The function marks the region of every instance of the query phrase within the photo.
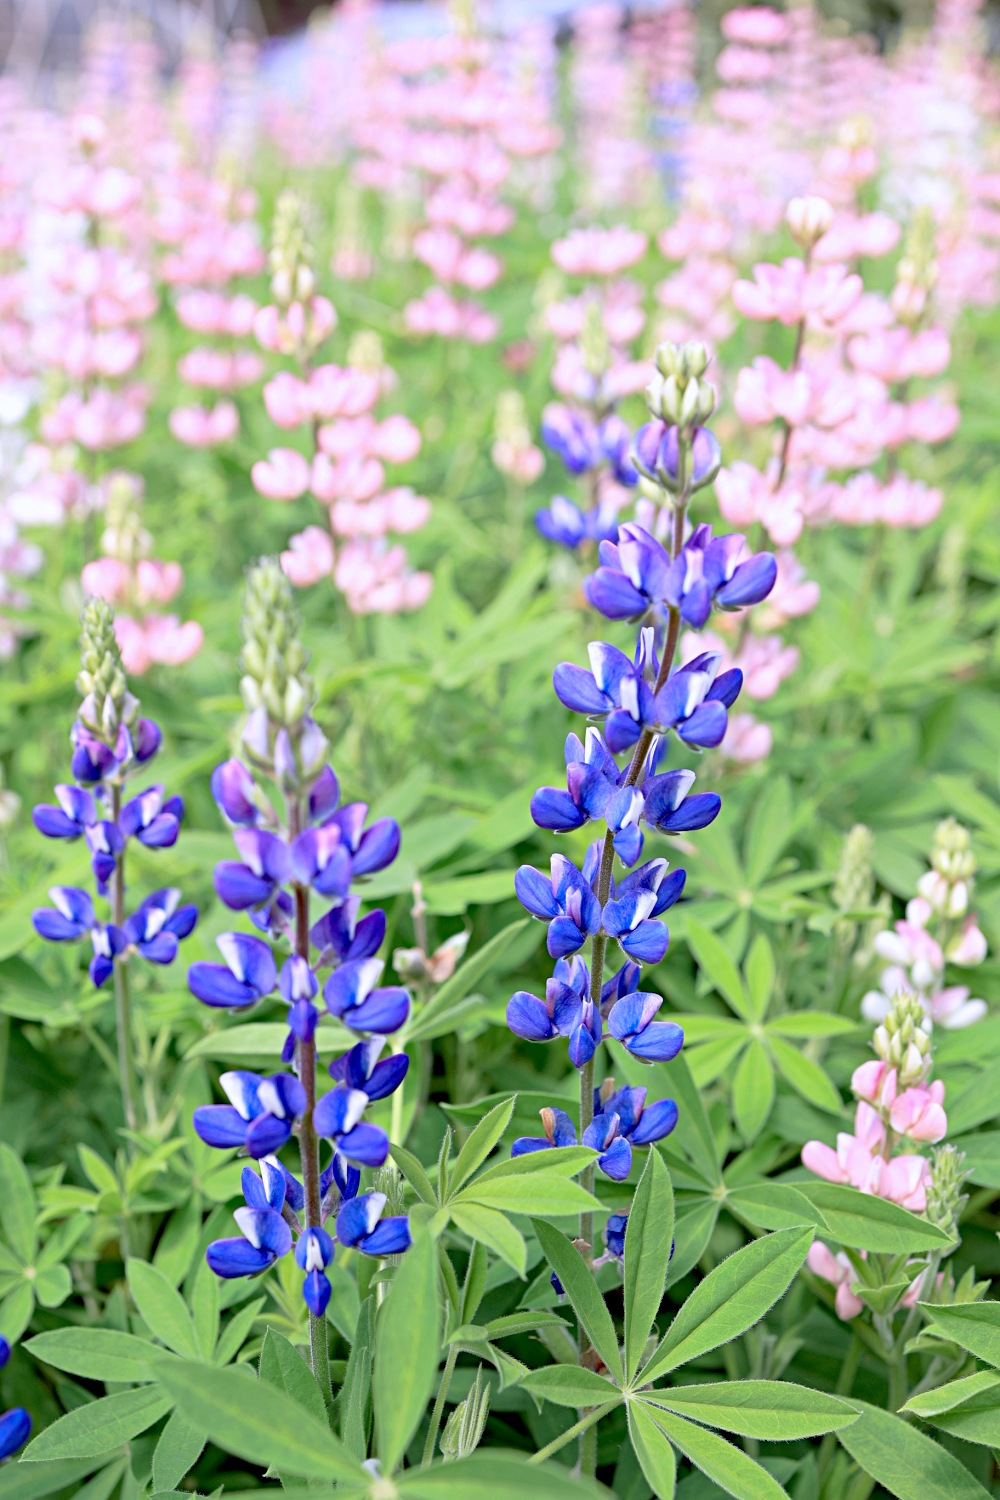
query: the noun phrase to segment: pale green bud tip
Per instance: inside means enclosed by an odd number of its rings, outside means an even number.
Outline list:
[[[707,369],[710,359],[709,351],[703,343],[696,341],[691,341],[681,344],[665,341],[658,346],[655,356],[655,362],[660,373],[665,377],[676,376],[681,387],[685,386],[689,379],[701,377]]]
[[[441,1451],[447,1461],[465,1458],[475,1450],[481,1440],[489,1413],[492,1387],[482,1377],[482,1369],[480,1365],[468,1396],[451,1414],[441,1439]]]
[[[931,1061],[931,1022],[920,999],[909,992],[900,992],[894,998],[889,1013],[874,1033],[873,1048],[878,1056],[898,1071],[900,1085],[905,1088],[918,1082],[929,1073]]]
[[[946,1144],[935,1149],[933,1156],[931,1182],[927,1190],[926,1215],[929,1220],[954,1238],[957,1233],[958,1221],[968,1197],[961,1192],[968,1173],[963,1168],[964,1155],[952,1145]]]
[[[110,743],[116,738],[120,724],[132,722],[138,707],[137,701],[129,692],[119,646],[114,632],[114,614],[109,604],[103,599],[87,598],[82,611],[80,639],[81,655],[76,685],[83,700],[79,715],[87,727]]]
[[[272,291],[277,301],[284,304],[310,299],[315,289],[313,266],[314,253],[306,235],[305,216],[302,201],[293,190],[285,190],[280,195],[276,204],[272,229],[272,245],[269,257],[269,264],[272,275]]]
[[[299,640],[300,619],[294,603],[291,585],[275,558],[266,558],[251,567],[247,574],[242,627],[244,646],[240,661],[242,674],[241,689],[246,706],[251,710],[264,706],[273,725],[290,728],[298,724],[311,710],[315,697],[311,678],[306,671],[308,657]]]
[[[361,329],[354,334],[348,347],[347,362],[350,367],[377,374],[386,364],[382,342],[378,334],[372,330]]]
[[[403,1179],[394,1162],[390,1160],[373,1173],[372,1191],[384,1194],[386,1199],[384,1211],[385,1215],[399,1215],[405,1212],[405,1200]]]
[[[862,824],[856,824],[845,837],[838,869],[832,892],[834,903],[842,913],[869,906],[872,895],[872,872],[871,863],[873,847],[873,837],[869,828]]]

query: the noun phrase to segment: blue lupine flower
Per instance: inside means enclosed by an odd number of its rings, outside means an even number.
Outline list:
[[[633,1055],[645,1061],[670,1061],[680,1051],[683,1044],[683,1029],[674,1022],[655,1022],[653,1018],[662,1006],[663,1000],[658,994],[636,992],[625,996],[612,1006],[607,1017],[608,1031]]]
[[[194,905],[180,905],[181,892],[175,888],[166,888],[155,892],[143,900],[135,913],[126,920],[124,930],[128,943],[136,947],[140,954],[149,961],[168,965],[176,957],[179,941],[188,936],[196,924],[198,912]]]
[[[119,777],[152,759],[160,747],[162,736],[158,726],[151,720],[140,718],[130,727],[121,723],[113,748],[98,738],[77,719],[71,733],[72,752],[71,770],[75,780],[89,785],[99,783],[113,775]]]
[[[237,758],[231,758],[214,769],[210,783],[211,794],[225,817],[233,824],[251,827],[260,823],[261,809],[256,794],[256,785],[250,772]]]
[[[91,897],[83,889],[68,887],[53,887],[48,891],[55,908],[36,909],[32,914],[32,922],[39,935],[50,941],[76,941],[89,932],[92,941],[93,955],[88,967],[91,981],[99,989],[113,973],[114,959],[128,947],[128,939],[123,929],[112,924],[103,924],[97,921]]]
[[[589,602],[610,619],[638,618],[653,608],[676,607],[687,624],[699,629],[706,623],[712,608],[737,609],[759,602],[769,594],[776,580],[777,564],[772,554],[763,552],[742,560],[746,545],[743,536],[732,534],[713,538],[710,525],[699,525],[673,562],[664,547],[643,528],[632,523],[621,526],[617,543],[601,543],[601,567],[584,584]]]
[[[639,428],[632,441],[630,455],[633,465],[642,476],[676,494],[678,484],[680,447],[678,428],[654,419]],[[690,488],[697,490],[715,479],[721,464],[721,451],[715,435],[707,427],[694,427],[688,456]]]
[[[715,793],[690,793],[690,788],[696,780],[694,772],[683,768],[648,777],[643,786],[644,805],[642,817],[645,822],[665,833],[677,833],[697,830],[710,824],[720,812],[721,798]]]
[[[387,1200],[383,1193],[368,1193],[344,1201],[338,1212],[336,1222],[336,1238],[339,1243],[372,1256],[388,1256],[404,1252],[412,1244],[407,1215],[381,1217]]]
[[[242,1148],[255,1158],[267,1156],[280,1149],[290,1137],[294,1121],[306,1108],[305,1090],[297,1078],[289,1074],[278,1074],[265,1077],[243,1070],[235,1070],[220,1075],[220,1085],[231,1101],[230,1105],[201,1105],[194,1111],[193,1125],[200,1138],[210,1146],[220,1148]]]
[[[220,861],[215,867],[213,879],[216,891],[223,903],[236,911],[264,905],[291,876],[291,864],[289,851],[285,841],[275,834],[253,828],[236,828],[232,836],[244,861]]]
[[[308,1226],[302,1232],[296,1245],[295,1256],[296,1263],[305,1273],[303,1285],[303,1297],[313,1317],[322,1318],[330,1300],[332,1289],[325,1272],[334,1255],[334,1242],[324,1228],[316,1226]]]
[[[527,1040],[547,1041],[561,1035],[568,1039],[570,1062],[580,1069],[593,1057],[602,1037],[602,1017],[589,998],[590,973],[582,959],[559,958],[553,976],[546,983],[546,997],[544,1001],[529,992],[517,991],[507,1005],[507,1023],[513,1033]]]
[[[370,1097],[364,1091],[340,1084],[316,1102],[313,1112],[313,1125],[317,1135],[332,1140],[336,1150],[349,1161],[361,1166],[376,1167],[382,1165],[388,1156],[389,1142],[386,1132],[382,1128],[361,1119]]]
[[[215,1274],[227,1279],[260,1274],[292,1248],[292,1230],[282,1213],[286,1199],[286,1177],[275,1158],[267,1158],[260,1163],[261,1177],[249,1167],[244,1168],[240,1179],[247,1205],[236,1210],[233,1215],[244,1237],[222,1239],[210,1243],[206,1251],[206,1260]]]
[[[668,948],[669,934],[665,924],[654,920],[680,898],[687,874],[682,868],[667,874],[667,860],[653,860],[611,885],[611,898],[605,906],[602,919],[604,930],[616,939],[628,956],[641,963],[658,963]]]
[[[36,828],[46,837],[72,840],[81,837],[97,820],[97,810],[93,795],[75,785],[59,784],[53,789],[59,806],[39,805],[33,809],[32,818]]]
[[[176,842],[184,809],[183,799],[178,796],[165,799],[163,786],[154,786],[139,794],[122,808],[119,820],[120,831],[125,838],[136,837],[143,845],[154,848],[169,847]]]
[[[631,1150],[625,1141],[616,1139],[615,1128],[617,1121],[613,1122],[598,1114],[592,1125],[585,1130],[583,1144],[599,1152],[596,1165],[605,1175],[620,1181],[627,1177],[631,1163]],[[576,1145],[578,1140],[576,1128],[571,1119],[563,1110],[549,1106],[539,1111],[545,1136],[517,1138],[512,1145],[511,1156],[515,1157],[544,1150]]]
[[[623,1262],[628,1217],[626,1213],[609,1215],[604,1230],[604,1238],[607,1251],[612,1258]]]
[[[594,642],[589,645],[591,672],[570,663],[559,664],[553,677],[556,694],[566,707],[593,716],[605,716],[605,740],[614,753],[634,745],[644,729],[660,733],[672,728],[685,743],[697,747],[712,747],[720,743],[727,727],[727,709],[737,697],[743,681],[739,668],[718,674],[721,654],[706,652],[670,674],[660,691],[655,694],[645,675],[647,664],[656,669],[652,630],[643,630],[634,661],[608,643]]]
[[[214,1007],[237,1008],[249,1006],[273,991],[277,983],[277,973],[271,946],[261,939],[241,933],[223,933],[215,940],[226,962],[222,964],[200,961],[191,965],[188,972],[188,986],[200,1001]]]
[[[597,1164],[607,1175],[619,1181],[627,1179],[631,1169],[633,1147],[647,1146],[671,1133],[676,1126],[678,1115],[676,1103],[667,1098],[646,1107],[646,1088],[626,1086],[602,1100],[600,1091],[595,1091],[595,1115],[584,1136],[584,1143],[605,1153]]]
[[[616,413],[610,413],[600,424],[599,437],[603,455],[606,459],[617,482],[627,487],[632,487],[638,483],[639,475],[631,459],[631,431],[624,419]]]
[[[588,881],[572,862],[555,853],[551,858],[551,874],[548,878],[532,866],[522,865],[515,874],[515,891],[522,905],[535,916],[548,922],[547,946],[551,957],[560,958],[576,951],[601,927],[601,909]]]
[[[329,822],[318,827],[307,829],[294,840],[291,849],[291,876],[300,884],[310,886],[320,894],[329,897],[347,897],[353,873],[351,854],[339,825],[334,822]]]
[[[391,1034],[404,1024],[409,1014],[410,1002],[408,992],[400,987],[376,987],[384,967],[383,961],[375,958],[348,960],[331,974],[324,985],[324,999],[328,1010],[352,1030]]]
[[[379,1055],[385,1044],[385,1036],[371,1035],[331,1062],[328,1071],[334,1080],[354,1090],[364,1091],[370,1103],[388,1097],[403,1083],[409,1068],[409,1056],[404,1053],[394,1054],[380,1061]]]
[[[598,465],[605,456],[597,424],[582,412],[574,410],[559,403],[551,403],[545,408],[541,423],[542,441],[557,454],[570,474],[579,475]]]
[[[310,934],[312,944],[320,951],[318,962],[319,967],[335,959],[341,962],[372,957],[377,953],[385,937],[386,921],[385,912],[377,908],[359,920],[360,897],[352,895],[333,907],[313,925]]]
[[[603,499],[589,512],[585,512],[565,495],[555,495],[547,508],[536,511],[535,523],[538,530],[546,539],[573,550],[586,541],[602,542],[606,540],[613,541],[618,535],[618,506],[610,499]]]
[[[319,1011],[312,1002],[318,991],[318,981],[308,961],[299,955],[293,954],[283,964],[278,981],[281,994],[289,1007],[288,1017],[289,1031],[282,1049],[281,1060],[286,1064],[292,1061],[297,1041],[308,1042],[313,1040],[319,1018]]]
[[[365,829],[364,824],[368,809],[367,804],[357,802],[346,806],[333,813],[329,821],[338,825],[351,856],[353,879],[378,872],[393,862],[398,854],[400,846],[400,830],[396,821],[388,817],[378,819]]]

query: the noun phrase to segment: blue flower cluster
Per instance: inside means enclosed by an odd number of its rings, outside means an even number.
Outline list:
[[[686,873],[658,857],[642,861],[646,829],[676,835],[707,827],[721,811],[717,793],[695,791],[692,770],[660,770],[671,733],[682,745],[699,750],[720,745],[743,680],[739,669],[721,671],[721,656],[709,650],[678,666],[674,660],[682,624],[701,630],[714,610],[741,610],[764,599],[775,585],[776,561],[768,552],[750,555],[742,535],[713,536],[710,525],[687,526],[687,508],[693,492],[710,482],[719,466],[719,443],[703,423],[715,405],[714,389],[702,378],[709,357],[701,345],[660,346],[656,374],[646,395],[654,419],[638,431],[631,448],[632,462],[669,508],[670,549],[637,523],[624,524],[599,546],[599,567],[583,584],[590,603],[609,619],[639,625],[633,654],[601,640],[589,645],[589,668],[562,662],[552,676],[556,695],[565,706],[594,720],[583,740],[574,732],[565,741],[566,787],[542,787],[532,796],[531,815],[538,826],[562,834],[596,823],[601,830],[579,866],[561,854],[552,855],[549,873],[524,865],[515,874],[515,891],[526,911],[547,924],[547,948],[556,965],[542,996],[519,990],[508,1002],[507,1023],[516,1035],[530,1041],[566,1040],[570,1062],[582,1073],[579,1130],[561,1109],[542,1109],[544,1136],[519,1139],[514,1154],[567,1146],[580,1140],[597,1152],[597,1168],[621,1182],[632,1169],[633,1150],[666,1137],[677,1123],[677,1107],[669,1098],[646,1106],[646,1089],[593,1083],[596,1057],[605,1033],[644,1062],[668,1062],[684,1043],[680,1026],[658,1018],[663,997],[641,987],[641,964],[657,964],[668,950],[669,932],[661,917],[682,896]],[[626,1215],[605,1230],[608,1257],[617,1258],[624,1236]],[[622,964],[605,980],[605,956],[610,942],[621,950]],[[589,964],[579,953],[589,942]]]
[[[9,1458],[22,1446],[29,1436],[32,1428],[32,1422],[29,1413],[22,1407],[14,1407],[0,1415],[0,1461]],[[11,1355],[10,1344],[0,1335],[0,1370],[6,1365]]]
[[[197,921],[197,907],[181,904],[181,891],[170,887],[152,892],[127,918],[124,911],[126,849],[131,839],[153,850],[175,844],[185,811],[181,797],[167,797],[159,784],[121,802],[126,781],[149,766],[161,745],[161,732],[153,720],[138,717],[138,703],[126,689],[109,609],[99,601],[90,601],[84,613],[82,686],[87,690],[71,735],[71,772],[77,783],[55,786],[56,803],[33,808],[34,825],[46,837],[71,841],[83,838],[88,846],[98,896],[110,898],[110,921],[99,920],[90,893],[78,887],[58,886],[49,891],[54,906],[32,912],[34,929],[47,941],[72,942],[89,935],[93,951],[88,970],[93,984],[100,988],[113,975],[116,963],[137,952],[149,962],[165,966],[175,959],[180,941],[189,935]],[[87,660],[99,659],[95,671],[87,671]]]
[[[570,474],[576,477],[588,475],[592,483],[595,503],[586,511],[564,495],[555,496],[549,506],[536,513],[536,526],[543,537],[573,550],[586,542],[614,541],[618,533],[618,506],[612,498],[602,494],[601,478],[607,472],[620,485],[631,487],[637,485],[639,474],[630,455],[630,432],[622,417],[614,413],[599,417],[554,403],[546,408],[541,429],[543,440],[559,457]]]
[[[225,932],[216,941],[224,962],[195,962],[188,972],[189,989],[207,1006],[244,1013],[272,995],[284,1003],[288,1029],[280,1061],[288,1070],[265,1076],[242,1070],[225,1072],[219,1081],[229,1103],[198,1107],[192,1120],[200,1138],[214,1148],[240,1150],[263,1165],[243,1171],[245,1205],[234,1213],[243,1238],[221,1239],[208,1247],[207,1261],[221,1277],[256,1275],[292,1248],[304,1274],[303,1294],[311,1315],[322,1321],[332,1291],[326,1273],[337,1242],[377,1257],[401,1252],[410,1244],[406,1217],[383,1217],[385,1195],[360,1192],[360,1170],[383,1166],[390,1150],[387,1133],[364,1117],[369,1103],[388,1097],[403,1083],[410,1062],[404,1052],[381,1058],[387,1037],[406,1023],[411,1003],[405,988],[379,985],[384,963],[376,956],[386,933],[385,913],[376,909],[361,917],[356,883],[387,867],[399,852],[400,830],[390,817],[368,822],[365,803],[341,804],[338,779],[326,760],[327,741],[310,713],[313,694],[287,580],[273,561],[264,561],[249,573],[242,690],[251,711],[241,738],[247,763],[234,757],[215,768],[211,793],[230,827],[239,857],[215,865],[214,888],[225,907],[246,913],[256,932]],[[317,1051],[326,1035],[335,1045],[344,1027],[359,1039],[328,1066],[334,1087],[316,1098]],[[302,1165],[301,1182],[275,1157],[296,1133]],[[320,1141],[330,1142],[331,1160],[321,1169]],[[261,772],[273,783],[270,796],[256,778]],[[341,1025],[319,1030],[324,1014]],[[318,918],[309,903],[318,897],[324,908]],[[323,1226],[335,1214],[335,1236]]]

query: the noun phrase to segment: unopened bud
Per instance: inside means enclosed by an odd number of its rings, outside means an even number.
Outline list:
[[[103,599],[87,598],[81,616],[81,666],[75,683],[83,699],[79,712],[80,719],[89,730],[109,744],[114,744],[121,724],[131,725],[137,715],[138,701],[129,691],[119,648],[114,629],[114,614],[109,604]]]
[[[305,752],[307,738],[319,736],[324,754],[326,741],[309,716],[315,697],[312,681],[305,669],[308,658],[298,638],[299,618],[293,600],[291,584],[274,558],[263,559],[248,570],[242,624],[244,646],[240,661],[243,676],[240,685],[244,702],[249,711],[266,711],[267,749],[264,745],[259,723],[253,733],[253,752],[260,763],[272,765],[277,732],[285,730],[290,738],[290,748],[282,752],[282,780],[295,776],[307,778],[316,758],[314,745]]]
[[[483,1379],[482,1366],[479,1366],[468,1396],[451,1414],[440,1442],[441,1450],[446,1462],[468,1457],[475,1450],[482,1438],[490,1408],[491,1388],[488,1382]]]
[[[931,1023],[919,998],[906,992],[901,992],[895,996],[888,1015],[874,1033],[873,1047],[878,1057],[896,1069],[900,1087],[907,1088],[922,1081],[928,1074],[931,1064]]]
[[[833,901],[838,910],[843,913],[866,908],[870,905],[872,897],[872,865],[873,837],[869,828],[862,824],[856,824],[846,836],[842,849],[840,862],[832,891]]]
[[[957,1242],[959,1218],[969,1198],[961,1191],[969,1172],[963,1170],[964,1155],[952,1145],[946,1144],[935,1148],[932,1161],[931,1182],[927,1189],[925,1214],[928,1219]]]
[[[833,209],[828,201],[818,196],[804,196],[791,199],[786,212],[786,222],[793,237],[803,249],[810,250],[830,230],[834,217]]]

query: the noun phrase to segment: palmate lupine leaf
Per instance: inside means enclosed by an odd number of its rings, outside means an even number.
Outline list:
[[[984,1500],[988,1492],[960,1461],[938,1443],[899,1417],[863,1402],[855,1402],[861,1412],[859,1421],[838,1433],[838,1440],[861,1467],[898,1500]]]
[[[372,1387],[378,1452],[384,1474],[389,1475],[400,1465],[433,1390],[438,1370],[442,1329],[436,1245],[430,1233],[417,1231],[411,1248],[403,1258],[376,1319],[375,1357]]]
[[[628,1217],[624,1251],[624,1340],[625,1374],[631,1380],[639,1366],[663,1296],[674,1233],[674,1203],[669,1174],[658,1151],[653,1147],[649,1152]]]

